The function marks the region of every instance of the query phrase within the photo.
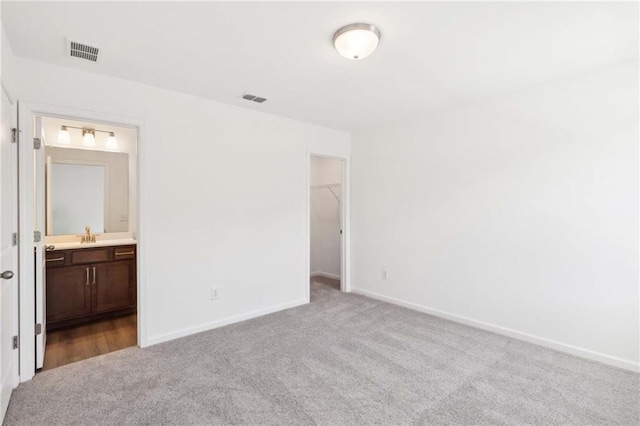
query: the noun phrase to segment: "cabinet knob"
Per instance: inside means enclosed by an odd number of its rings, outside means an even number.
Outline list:
[[[6,271],[5,271],[0,274],[0,278],[4,279],[8,279],[6,280],[13,278],[15,272],[8,270]]]

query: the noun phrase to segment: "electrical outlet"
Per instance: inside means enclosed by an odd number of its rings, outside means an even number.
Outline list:
[[[388,270],[386,269],[382,269],[381,272],[381,276],[382,280],[388,280],[389,274]]]
[[[211,288],[211,300],[217,300],[219,297],[219,288]]]

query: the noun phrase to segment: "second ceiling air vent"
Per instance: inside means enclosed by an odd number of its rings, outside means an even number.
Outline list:
[[[243,99],[259,103],[262,103],[266,101],[267,99],[263,97],[261,97],[254,95],[246,93],[242,95],[242,97]]]
[[[98,60],[99,48],[94,46],[87,45],[87,44],[74,41],[67,39],[67,51],[70,56],[91,61],[96,63]]]

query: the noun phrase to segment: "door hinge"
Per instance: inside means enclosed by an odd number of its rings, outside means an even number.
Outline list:
[[[18,336],[13,336],[12,341],[12,348],[14,349],[18,349]]]
[[[41,148],[42,144],[41,139],[39,138],[34,138],[34,149],[39,150]]]
[[[12,143],[17,143],[18,132],[17,128],[13,128],[11,129],[12,133]]]
[[[42,332],[42,325],[41,323],[37,323],[36,325],[35,323],[35,335],[40,335]]]
[[[18,242],[18,234],[14,232],[13,234],[12,232],[12,246],[17,246]]]
[[[34,242],[41,242],[42,236],[40,231],[34,231]]]

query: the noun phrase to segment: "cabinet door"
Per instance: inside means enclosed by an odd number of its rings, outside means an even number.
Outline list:
[[[46,304],[47,302],[46,311],[47,322],[55,322],[89,314],[91,311],[91,302],[90,265],[84,266],[75,266],[52,268],[47,268]]]
[[[121,309],[135,306],[136,302],[136,295],[135,260],[125,260],[91,265],[92,271],[93,294],[92,301],[92,312],[97,313]]]

